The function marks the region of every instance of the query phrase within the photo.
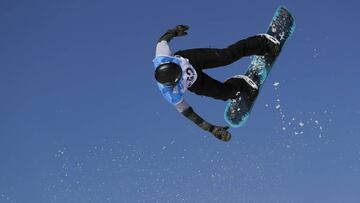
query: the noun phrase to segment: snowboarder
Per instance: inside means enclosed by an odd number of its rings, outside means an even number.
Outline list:
[[[171,52],[168,44],[172,38],[187,35],[188,26],[184,25],[178,25],[164,33],[158,41],[156,48],[156,55],[153,61],[155,69],[155,78],[158,84],[160,90],[165,99],[175,106],[178,112],[179,112],[192,121],[204,130],[211,132],[214,136],[221,140],[226,141],[230,140],[231,134],[227,131],[229,126],[218,126],[211,124],[195,113],[193,109],[183,98],[184,93],[188,90],[198,95],[201,95],[225,101],[236,98],[239,92],[246,92],[249,100],[258,94],[258,87],[249,77],[242,75],[238,75],[231,78],[222,83],[212,78],[201,70],[228,65],[236,61],[245,56],[258,55],[264,55],[275,56],[280,53],[280,42],[273,37],[267,34],[260,34],[237,42],[223,49],[207,48],[199,48],[195,49],[181,50],[173,54]]]

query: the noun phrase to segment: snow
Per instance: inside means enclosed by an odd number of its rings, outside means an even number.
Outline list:
[[[283,102],[283,99],[281,99],[280,94],[281,89],[280,82],[277,81],[273,83],[273,89],[275,92],[274,96],[274,100],[271,105],[270,103],[265,104],[266,109],[267,108],[273,105],[275,110],[278,114],[278,117],[280,120],[279,132],[287,136],[287,139],[292,140],[296,138],[294,137],[300,138],[304,136],[313,136],[313,138],[323,138],[324,126],[320,124],[323,116],[330,116],[331,112],[327,109],[320,110],[316,111],[310,110],[307,112],[303,109],[298,112],[287,112],[287,109]],[[326,121],[331,122],[332,118],[327,118]]]
[[[226,148],[238,144],[235,139],[230,145],[224,145],[209,152],[200,146],[199,149],[184,149],[182,141],[176,141],[173,137],[166,140],[156,140],[160,143],[153,147],[150,143],[143,152],[139,146],[120,142],[105,143],[90,147],[86,154],[86,158],[82,157],[71,157],[73,148],[67,147],[60,147],[54,151],[55,158],[58,162],[59,168],[47,177],[47,187],[49,195],[66,196],[71,192],[89,196],[85,200],[91,200],[98,191],[103,189],[104,185],[115,185],[124,193],[128,191],[121,181],[127,181],[127,173],[135,176],[132,186],[136,188],[139,201],[142,201],[152,188],[157,197],[164,195],[165,187],[186,184],[187,179],[183,177],[166,180],[166,176],[173,175],[177,167],[189,167],[192,160],[201,157],[202,164],[210,167],[204,169],[197,167],[189,173],[191,177],[207,180],[209,184],[214,184],[231,179],[232,175],[232,169],[237,169],[237,165],[232,168],[227,168],[228,155],[223,149],[231,151]],[[273,114],[274,128],[269,129],[272,142],[281,147],[276,149],[282,150],[284,158],[295,159],[299,149],[304,148],[328,141],[326,134],[326,125],[332,110],[317,109],[300,109],[300,111],[289,111],[291,103],[287,101],[288,97],[281,97],[281,89],[280,82],[275,82],[271,88],[276,90],[271,101],[266,101],[264,110]],[[255,174],[247,178],[257,178],[260,182],[267,177],[263,175],[264,167],[257,163],[256,158],[260,160],[259,155],[247,154],[241,154],[241,160],[255,160],[249,167],[254,170]],[[172,193],[171,198],[180,200],[185,195],[181,193]],[[211,137],[204,133],[203,140],[207,143]],[[114,180],[110,178],[116,175],[124,179]],[[143,178],[145,174],[149,177],[147,181]],[[240,167],[248,167],[243,164],[239,162]],[[194,152],[199,153],[201,156],[194,156]],[[149,186],[143,183],[149,183],[156,186]],[[95,168],[88,167],[92,165],[99,166]],[[222,172],[216,174],[215,169]],[[90,178],[93,183],[86,182]],[[230,157],[235,155],[230,153]],[[159,167],[159,163],[163,165]]]
[[[7,195],[3,193],[0,193],[0,201],[3,202],[3,201],[10,202],[18,202],[16,200],[11,198]]]
[[[317,58],[319,56],[319,52],[317,48],[314,48],[313,51],[314,51],[313,58]]]

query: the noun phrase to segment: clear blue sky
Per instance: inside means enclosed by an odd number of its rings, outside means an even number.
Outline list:
[[[189,1],[87,1],[81,0],[49,1],[1,0],[0,8],[0,202],[32,202],[36,203],[61,202],[87,203],[92,202],[328,202],[360,202],[360,96],[358,91],[360,30],[357,0],[334,1],[293,0],[245,1]],[[172,50],[200,47],[224,47],[236,41],[265,31],[274,12],[279,5],[286,5],[295,16],[297,28],[271,72],[246,126],[231,130],[234,139],[228,143],[221,142],[201,130],[177,113],[175,109],[162,98],[154,81],[152,63],[156,41],[164,31],[178,24],[190,25],[189,35],[171,42]],[[189,94],[185,97],[196,111],[212,123],[225,125],[223,118],[224,102]],[[251,59],[247,58],[225,68],[206,72],[220,80],[244,72]]]

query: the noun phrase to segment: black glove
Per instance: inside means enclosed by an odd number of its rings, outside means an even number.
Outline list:
[[[163,40],[164,40],[168,42],[174,37],[183,36],[187,35],[188,33],[185,31],[189,29],[189,26],[185,25],[178,25],[172,29],[169,29],[166,33],[162,35],[158,41],[159,42]]]
[[[186,31],[186,29],[187,31],[190,27],[186,25],[178,25],[171,30],[175,31],[176,36],[184,36],[188,34]]]
[[[221,140],[225,141],[229,141],[231,139],[231,135],[227,130],[230,128],[227,126],[212,126],[212,129],[210,131],[214,136]]]

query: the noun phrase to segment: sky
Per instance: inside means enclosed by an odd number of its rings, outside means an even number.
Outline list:
[[[64,202],[84,203],[113,202],[300,202],[360,202],[359,188],[360,184],[360,95],[357,89],[360,72],[358,61],[360,40],[358,36],[360,16],[356,0],[318,0],[276,0],[170,1],[158,0],[150,1],[80,0],[48,1],[0,0],[0,203],[33,203]],[[278,5],[286,5],[296,18],[296,30],[284,48],[265,84],[246,126],[230,130],[233,139],[226,143],[201,130],[181,115],[163,99],[155,83],[152,63],[158,38],[168,29],[180,24],[190,25],[189,36],[173,39],[170,44],[172,51],[204,47],[223,48],[239,40],[265,31]],[[195,95],[188,92],[186,99],[196,112],[213,124],[226,125],[223,116],[225,102]],[[245,58],[226,67],[207,71],[209,75],[222,81],[236,74],[244,73],[251,59]]]

